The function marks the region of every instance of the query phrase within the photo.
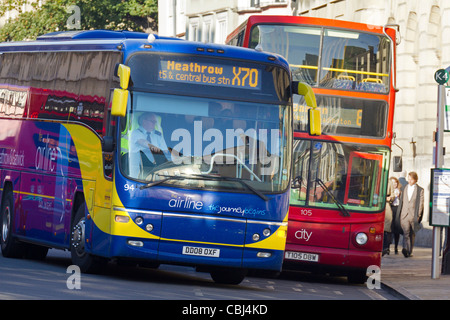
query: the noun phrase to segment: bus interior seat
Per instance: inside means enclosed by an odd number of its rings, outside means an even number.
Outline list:
[[[372,92],[380,93],[384,93],[386,92],[386,88],[381,79],[373,78],[364,78],[360,83],[356,85],[356,90]]]
[[[338,79],[334,79],[332,87],[336,89],[349,90],[355,89],[354,88],[356,80],[353,76],[341,75],[336,78]]]

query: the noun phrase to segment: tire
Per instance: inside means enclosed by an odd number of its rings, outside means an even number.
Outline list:
[[[13,225],[14,217],[14,199],[12,190],[4,188],[4,192],[5,192],[2,203],[1,207],[0,216],[0,242],[2,254],[4,257],[13,258],[17,258],[22,257],[24,253],[24,249],[22,244],[18,242],[12,234]]]
[[[85,250],[85,234],[85,203],[82,203],[78,209],[75,215],[71,228],[71,236],[70,243],[71,259],[73,264],[78,266],[83,273],[96,273],[100,271],[104,265],[105,261],[98,257],[92,255]]]
[[[348,283],[353,284],[362,284],[366,282],[368,278],[365,270],[360,270],[362,271],[355,271],[351,272],[347,275]]]
[[[219,284],[224,284],[237,285],[241,283],[247,274],[247,270],[245,269],[222,268],[215,268],[211,270],[210,269],[210,273],[211,277],[214,281],[215,282]]]
[[[25,244],[25,257],[29,259],[36,260],[44,260],[46,257],[49,249],[48,247],[32,244]]]

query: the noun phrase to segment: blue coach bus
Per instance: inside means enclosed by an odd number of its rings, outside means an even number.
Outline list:
[[[109,259],[126,260],[144,264],[178,264],[192,266],[208,271],[215,282],[239,284],[249,269],[281,270],[286,239],[292,142],[292,88],[288,63],[282,57],[247,49],[177,40],[139,33],[96,30],[54,33],[42,36],[35,41],[0,44],[0,105],[1,239],[2,254],[8,257],[26,256],[45,259],[49,247],[71,250],[72,262],[86,272],[96,271]]]

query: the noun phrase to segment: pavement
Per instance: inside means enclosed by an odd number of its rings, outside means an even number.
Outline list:
[[[401,252],[401,246],[399,246],[399,252],[395,255],[392,244],[390,254],[382,257],[381,266],[381,283],[383,288],[390,291],[404,299],[411,300],[450,300],[450,275],[444,275],[439,273],[438,279],[433,279],[431,275],[432,271],[432,248],[414,246],[413,257],[405,258]],[[439,271],[441,271],[442,256],[439,257]]]

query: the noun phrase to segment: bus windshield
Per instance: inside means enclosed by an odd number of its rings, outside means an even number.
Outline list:
[[[390,51],[391,42],[388,37],[352,31],[314,27],[307,27],[292,25],[256,25],[251,31],[251,37],[249,45],[252,48],[259,48],[265,51],[281,54],[287,59],[291,67],[294,79],[314,86],[339,89],[383,93],[389,93]]]
[[[382,184],[387,181],[386,177],[388,165],[389,151],[387,147],[379,147],[352,145],[337,143],[301,140],[296,140],[294,144],[293,165],[293,178],[291,192],[291,205],[307,206],[336,209],[336,202],[342,204],[344,208],[350,211],[378,212],[384,209],[385,197],[384,193],[386,189]]]
[[[161,183],[187,188],[249,192],[253,190],[264,192],[279,192],[286,189],[289,183],[291,119],[289,107],[285,105],[256,103],[174,95],[135,91],[131,91],[126,117],[120,121],[120,167],[124,175],[134,180],[145,183],[149,186]]]

